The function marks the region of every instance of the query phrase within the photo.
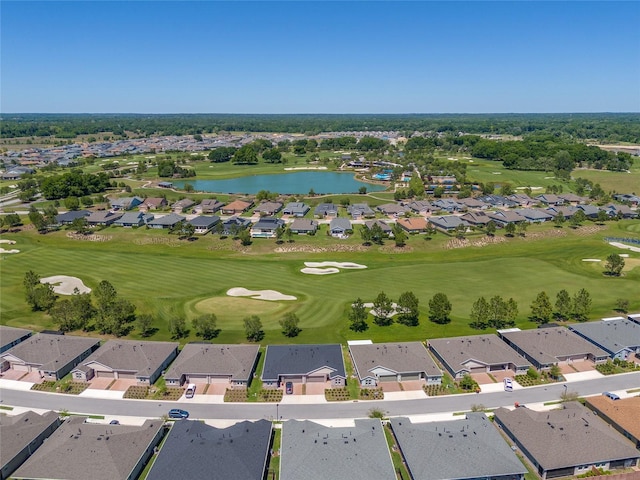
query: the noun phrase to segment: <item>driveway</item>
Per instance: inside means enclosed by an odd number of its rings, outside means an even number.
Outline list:
[[[385,393],[392,392],[397,392],[402,391],[402,390],[399,383],[397,382],[379,382],[378,385]]]
[[[325,389],[331,388],[330,382],[311,382],[306,384],[306,395],[324,395]]]
[[[405,381],[401,382],[402,387],[404,391],[422,391],[425,384],[425,380],[412,380],[408,381]]]
[[[229,383],[209,383],[208,388],[206,384],[197,384],[196,391],[197,393],[201,393],[205,392],[206,387],[206,395],[223,395],[226,393],[226,389],[229,387]]]
[[[90,382],[88,389],[96,389],[107,390],[113,381],[114,379],[112,378],[94,377]]]
[[[570,364],[559,364],[562,374],[570,374],[578,372],[587,372],[595,370],[595,364],[590,361],[574,361]]]
[[[138,385],[138,384],[137,380],[133,379],[117,379],[112,385],[109,390],[116,391],[126,391],[130,386],[134,386]]]
[[[20,380],[28,374],[24,371],[20,371],[12,369],[9,369],[2,373],[2,378],[9,380]]]
[[[475,374],[471,374],[471,376],[479,385],[483,385],[492,384],[496,383],[489,375],[488,373],[473,373]]]

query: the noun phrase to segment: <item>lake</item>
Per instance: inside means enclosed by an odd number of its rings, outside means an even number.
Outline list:
[[[255,194],[262,190],[266,190],[282,194],[307,194],[312,188],[316,194],[330,194],[357,193],[362,186],[366,187],[368,192],[385,190],[387,186],[365,183],[355,179],[353,173],[346,173],[311,171],[281,174],[248,176],[221,180],[203,180],[191,179],[172,182],[176,188],[182,189],[185,183],[191,184],[196,191],[243,194]]]

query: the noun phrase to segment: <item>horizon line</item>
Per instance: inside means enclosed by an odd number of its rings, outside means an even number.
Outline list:
[[[350,112],[346,113],[324,112],[303,113],[303,112],[274,113],[240,112],[0,112],[0,116],[3,115],[279,115],[283,116],[302,115],[333,115],[337,116],[356,115],[387,115],[391,116],[410,115],[559,115],[570,115],[615,114],[640,114],[640,111],[551,111],[547,112],[403,112],[399,113],[377,112]]]

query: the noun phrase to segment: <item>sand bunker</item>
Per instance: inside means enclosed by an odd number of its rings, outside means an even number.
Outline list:
[[[346,269],[363,269],[368,268],[364,265],[358,264],[350,262],[335,262],[328,261],[324,262],[304,262],[305,266],[315,268],[332,267]]]
[[[625,249],[635,252],[640,252],[640,247],[635,247],[624,244],[617,242],[609,242],[609,244],[613,246],[618,248]]]
[[[307,268],[300,269],[302,273],[316,275],[323,275],[339,273],[341,271],[337,268],[317,268],[307,267]]]
[[[393,303],[392,304],[392,310],[390,314],[389,313],[389,317],[392,317],[398,314],[397,308],[398,306],[395,302]],[[374,303],[363,303],[363,306],[371,309],[370,312],[372,315],[376,316],[376,312],[373,308]]]
[[[3,249],[5,248],[0,248],[0,254],[11,254],[18,253],[21,251],[19,250],[15,249],[7,250]]]
[[[582,259],[583,262],[601,262],[601,259],[585,258],[587,259]]]
[[[0,244],[15,244],[16,242],[12,240],[4,239],[0,239]]]
[[[88,293],[92,292],[90,288],[84,285],[81,279],[76,277],[61,275],[60,275],[43,278],[39,281],[42,283],[52,284],[54,292],[63,295],[73,295],[76,288],[80,294]]]
[[[228,296],[241,297],[249,296],[253,299],[273,301],[286,300],[297,300],[297,297],[289,295],[285,295],[277,291],[273,290],[264,290],[254,291],[239,287],[228,289],[227,294]]]

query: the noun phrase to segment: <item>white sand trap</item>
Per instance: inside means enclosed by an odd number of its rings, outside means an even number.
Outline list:
[[[624,258],[628,258],[631,256],[628,254],[619,254],[619,256]]]
[[[19,250],[15,249],[7,250],[3,249],[5,248],[0,248],[0,254],[11,254],[18,253],[21,251]]]
[[[601,259],[585,258],[587,259],[582,259],[583,262],[601,262]]]
[[[616,242],[609,242],[609,244],[615,247],[629,250],[633,252],[640,252],[640,247],[635,247]]]
[[[17,243],[13,240],[4,239],[0,239],[0,244],[14,244]]]
[[[54,292],[63,295],[73,295],[76,288],[77,288],[80,294],[88,293],[92,292],[90,288],[84,285],[83,281],[76,277],[61,275],[54,276],[43,278],[39,281],[42,283],[52,284]]]
[[[255,291],[249,290],[245,288],[239,287],[228,289],[227,294],[228,296],[241,297],[249,296],[253,299],[273,301],[286,300],[297,300],[297,297],[289,295],[285,295],[277,291],[273,290],[263,290]]]
[[[328,261],[324,262],[304,262],[306,267],[320,268],[327,267],[332,267],[344,269],[364,269],[368,268],[364,265],[348,262],[335,262]]]
[[[398,306],[394,301],[392,304],[392,310],[389,316],[392,317],[398,314],[397,308]],[[370,312],[372,315],[376,316],[376,312],[373,308],[373,303],[363,303],[363,306],[371,309]]]
[[[301,269],[301,272],[306,274],[319,275],[323,275],[339,273],[341,271],[337,268],[319,268],[308,267]]]
[[[501,172],[492,172],[493,175],[500,175],[503,173]]]

